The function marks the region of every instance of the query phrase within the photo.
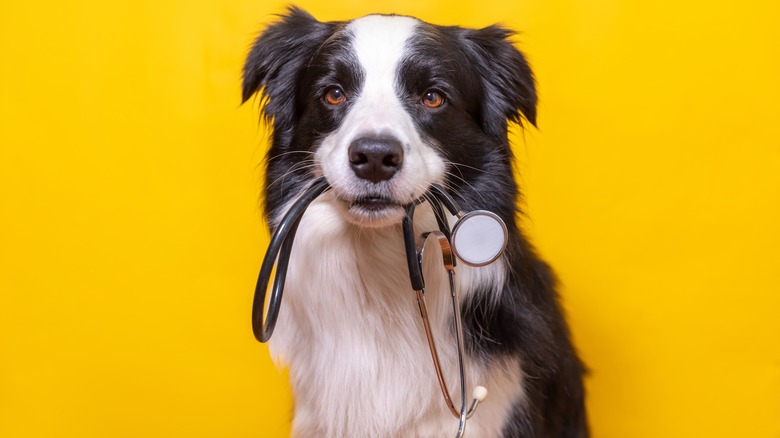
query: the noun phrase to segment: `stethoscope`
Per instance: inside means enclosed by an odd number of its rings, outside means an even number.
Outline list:
[[[406,206],[406,214],[402,222],[402,229],[411,285],[416,297],[439,385],[448,408],[459,421],[456,438],[462,437],[465,431],[466,421],[475,413],[477,406],[487,397],[487,390],[482,386],[476,386],[473,391],[471,404],[467,405],[466,392],[463,330],[455,278],[456,257],[469,266],[479,267],[485,266],[497,260],[506,248],[508,237],[506,225],[496,214],[479,209],[465,214],[440,185],[434,185],[421,198]],[[305,211],[314,200],[331,187],[325,178],[321,177],[313,182],[294,203],[276,227],[263,260],[255,290],[252,314],[252,323],[254,335],[258,341],[266,343],[272,335],[278,318],[289,261],[296,232]],[[437,351],[429,321],[425,297],[425,284],[422,265],[428,241],[435,241],[441,253],[444,267],[448,274],[450,293],[454,318],[460,380],[461,405],[459,409],[455,407],[443,376]],[[439,229],[417,235],[414,230],[413,221],[416,206],[428,201],[434,213]],[[265,319],[263,318],[266,294],[275,264],[276,269]],[[454,226],[450,229],[443,208],[456,218]]]

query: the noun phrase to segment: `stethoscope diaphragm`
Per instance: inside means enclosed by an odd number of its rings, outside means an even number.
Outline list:
[[[451,234],[451,241],[452,249],[456,256],[467,265],[479,267],[492,263],[500,257],[506,247],[508,240],[508,235],[505,223],[494,213],[483,210],[475,210],[461,216],[453,227]]]

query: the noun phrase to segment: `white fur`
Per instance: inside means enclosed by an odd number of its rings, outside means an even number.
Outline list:
[[[334,188],[312,203],[303,217],[295,239],[279,321],[269,347],[279,364],[289,366],[295,401],[293,437],[437,437],[454,435],[459,421],[448,411],[439,389],[414,294],[410,284],[399,217],[386,219],[382,227],[364,227],[345,210],[343,201],[360,183],[349,168],[346,149],[352,140],[367,133],[389,133],[403,142],[405,155],[404,166],[386,188],[406,203],[421,195],[430,183],[441,180],[445,165],[443,159],[423,141],[397,97],[395,79],[397,65],[404,53],[404,44],[416,28],[416,20],[399,17],[371,16],[352,22],[346,29],[355,35],[355,50],[366,73],[364,86],[340,128],[325,139],[316,152],[320,168]],[[513,361],[487,364],[467,359],[468,394],[477,384],[487,387],[489,394],[467,426],[466,436],[486,438],[499,437],[509,411],[522,394],[522,379],[519,364]],[[455,402],[459,406],[458,368],[447,277],[439,257],[427,257],[424,264],[428,309],[443,369]],[[502,259],[487,267],[475,268],[458,265],[456,281],[462,297],[485,284],[494,288],[497,295],[507,273]],[[431,208],[423,203],[415,213],[415,227],[419,232],[437,228]]]

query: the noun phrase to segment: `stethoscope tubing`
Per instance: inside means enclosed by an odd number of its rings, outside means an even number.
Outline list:
[[[279,315],[288,265],[296,232],[305,211],[314,200],[331,187],[323,176],[315,180],[312,184],[292,206],[279,223],[271,238],[270,242],[262,263],[255,290],[252,311],[252,325],[255,338],[262,343],[268,342],[272,335]],[[276,269],[265,321],[263,317],[267,289],[275,263]]]
[[[459,421],[456,438],[461,437],[465,431],[466,421],[474,412],[483,395],[474,399],[467,408],[463,331],[454,268],[456,260],[451,243],[452,234],[444,211],[445,207],[454,216],[460,219],[464,216],[456,202],[439,185],[432,185],[424,196],[406,207],[406,214],[402,222],[402,228],[412,289],[416,291],[418,304],[436,373],[448,408]],[[276,227],[263,260],[256,285],[252,310],[252,325],[255,338],[262,343],[268,342],[272,336],[280,311],[287,271],[297,229],[308,206],[330,187],[325,177],[318,177],[293,204]],[[460,379],[461,408],[456,410],[444,379],[429,321],[425,297],[425,284],[422,272],[423,251],[427,237],[434,235],[439,242],[448,276],[454,317]],[[427,200],[436,218],[439,230],[423,234],[419,248],[413,224],[415,206]],[[268,286],[274,270],[276,266],[267,312],[263,318]]]

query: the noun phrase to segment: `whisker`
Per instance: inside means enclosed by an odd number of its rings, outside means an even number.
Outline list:
[[[470,183],[464,178],[453,173],[453,172],[448,171],[444,173],[454,179],[461,181],[483,201],[487,201],[477,189]],[[455,191],[453,187],[449,184],[445,184],[445,187],[451,191]]]
[[[269,163],[273,161],[290,155],[299,154],[309,155],[314,156],[314,153],[310,151],[289,151],[282,153],[275,156],[268,160]]]
[[[445,223],[449,223],[445,214],[446,207],[438,209],[432,207],[432,210],[437,220],[440,220]],[[435,201],[438,204],[438,200],[433,196],[427,192],[422,196],[429,204],[433,205]]]
[[[461,167],[466,168],[482,173],[487,173],[487,171],[473,166],[468,165],[464,163],[456,162],[449,162],[452,166],[457,168]]]
[[[304,160],[296,163],[292,166],[282,175],[277,178],[273,181],[268,184],[267,189],[271,189],[274,185],[278,184],[283,185],[288,175],[289,175],[297,171],[303,170],[316,169],[316,160]]]

